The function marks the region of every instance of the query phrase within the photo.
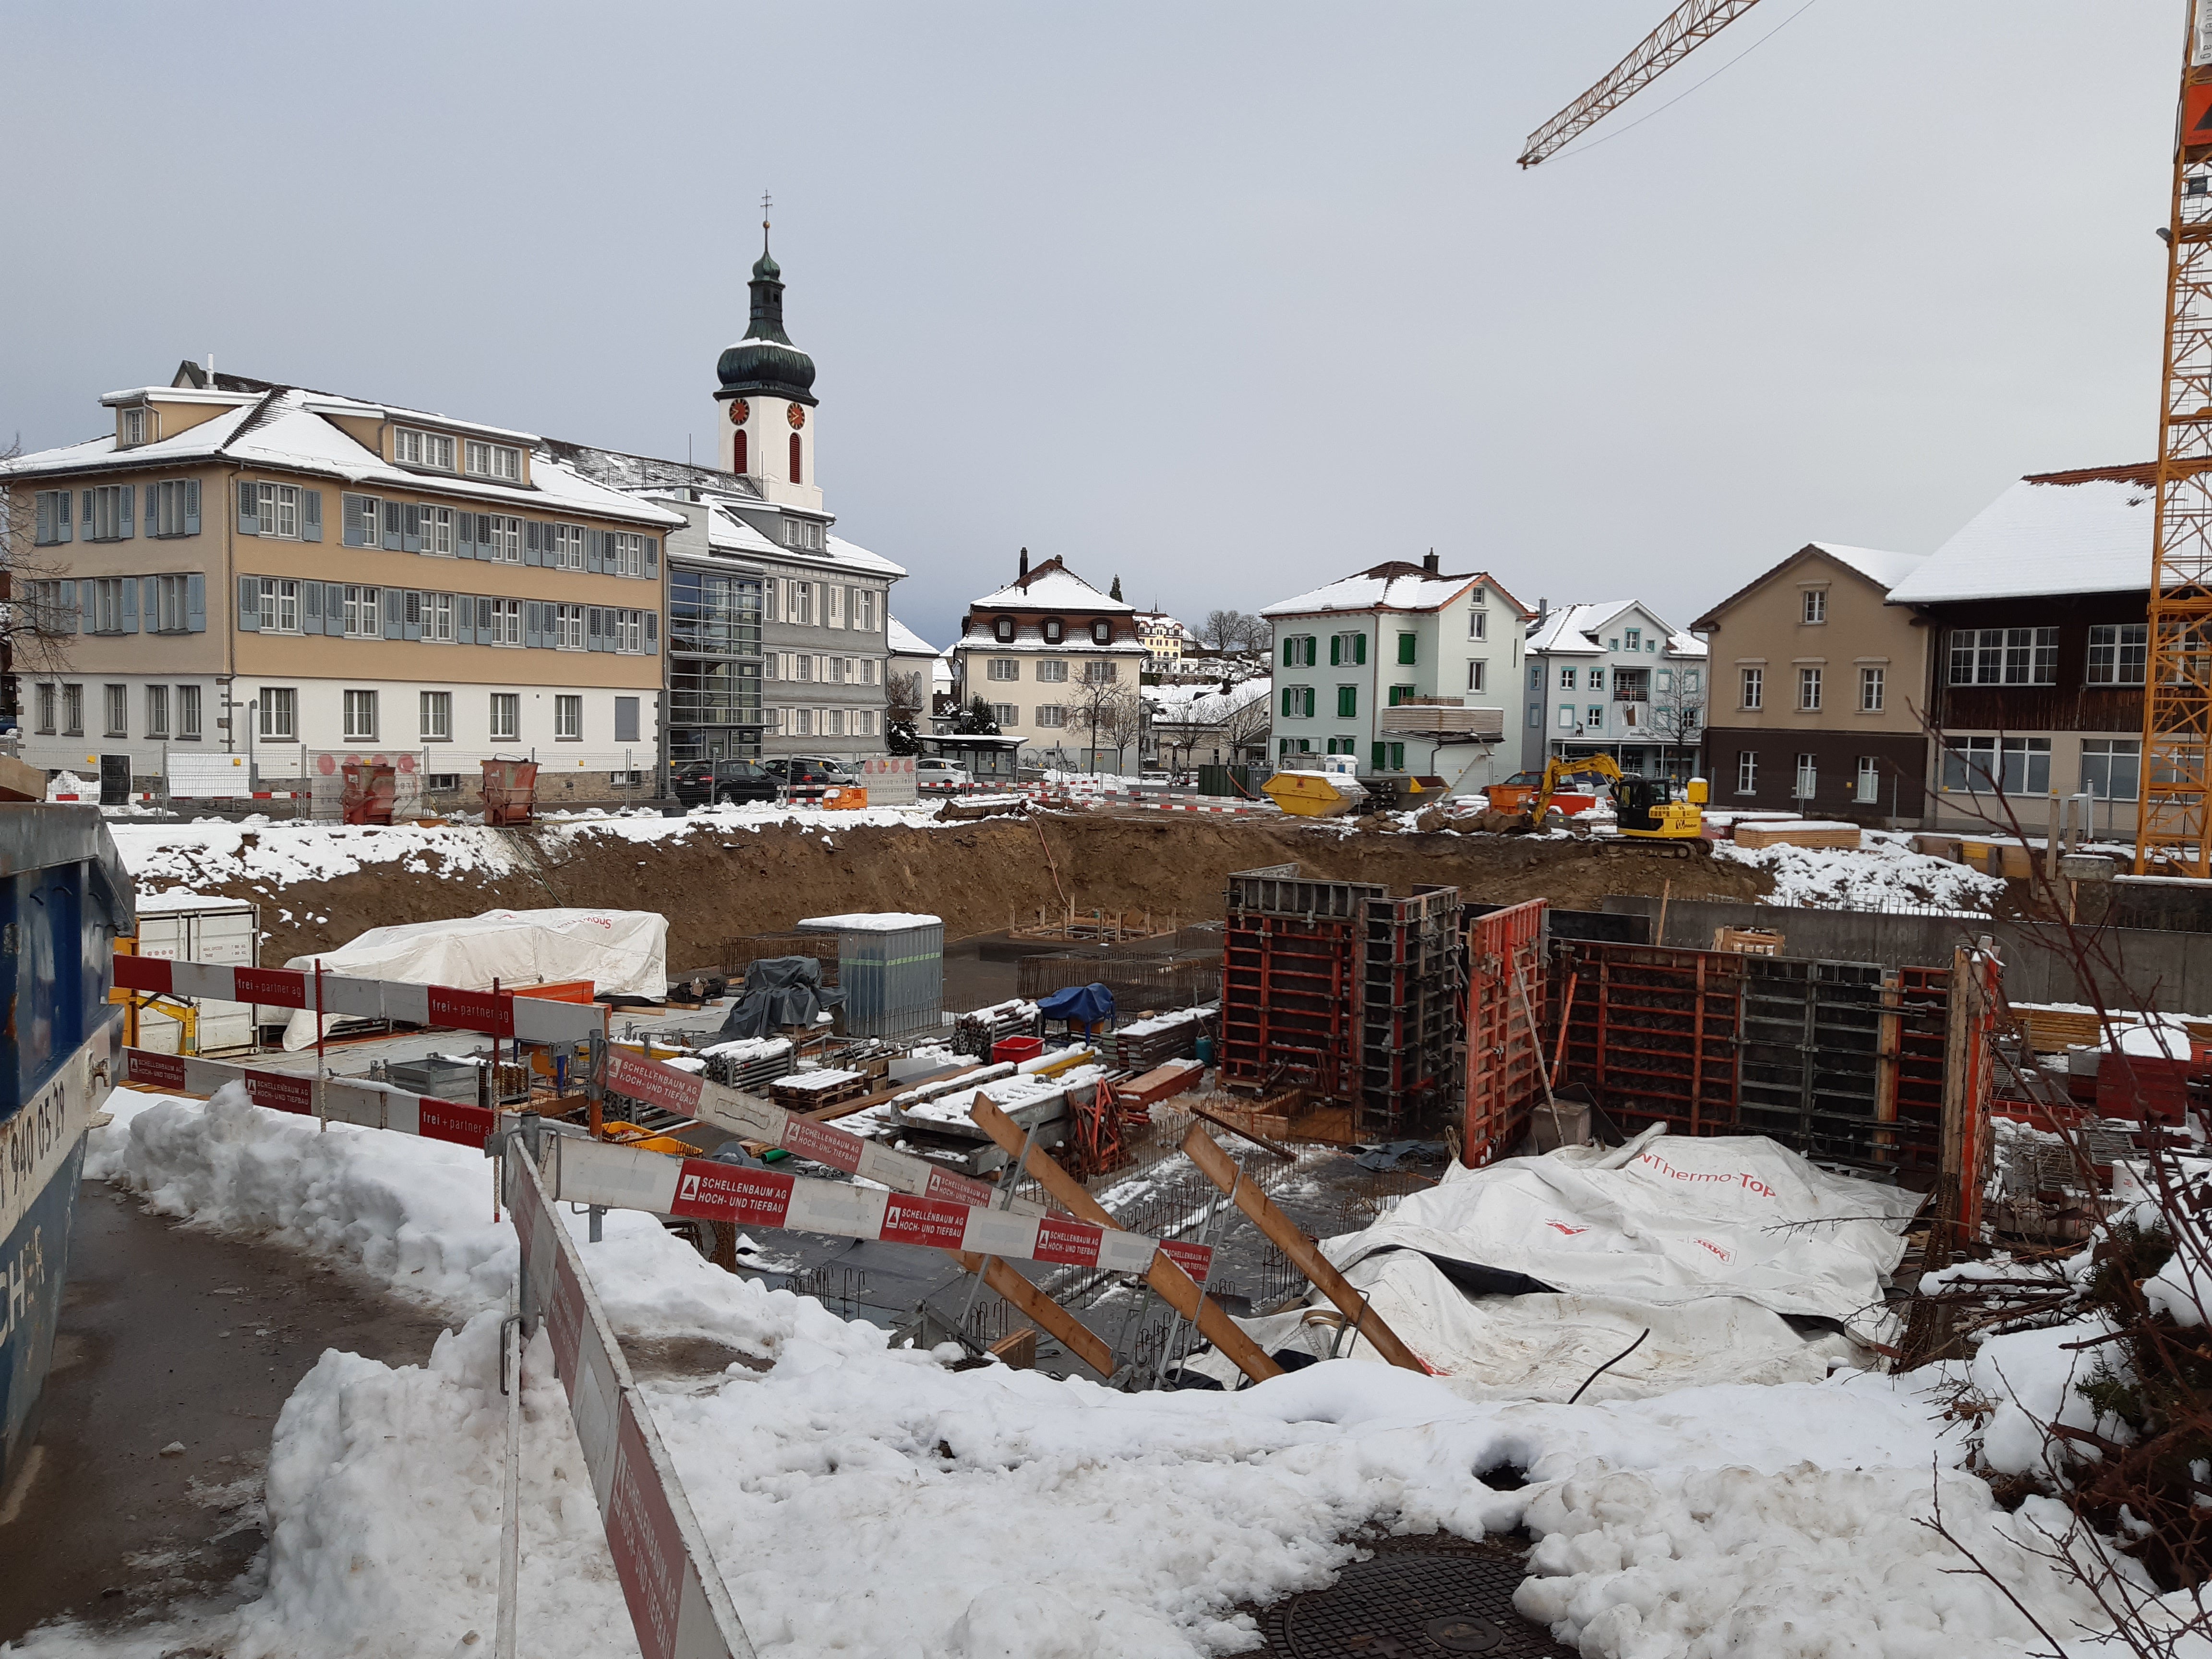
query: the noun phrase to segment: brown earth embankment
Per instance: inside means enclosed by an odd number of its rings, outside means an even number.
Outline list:
[[[1380,882],[1401,893],[1415,884],[1457,884],[1469,899],[1506,903],[1543,896],[1565,907],[1597,908],[1607,893],[1657,895],[1670,879],[1677,895],[1756,898],[1771,885],[1765,874],[1738,865],[1573,842],[1448,834],[1363,834],[1287,823],[1199,817],[1058,814],[927,828],[859,826],[809,833],[794,825],[638,842],[611,836],[515,835],[523,869],[504,874],[416,872],[376,863],[331,880],[289,883],[281,892],[290,921],[249,881],[221,884],[220,891],[262,902],[265,963],[337,945],[373,927],[468,915],[493,907],[593,906],[658,911],[669,919],[672,969],[714,964],[726,938],[787,927],[801,918],[855,910],[916,910],[942,915],[951,939],[1006,928],[1011,914],[1064,906],[1139,910],[1193,921],[1220,918],[1229,872],[1293,860],[1320,878]]]

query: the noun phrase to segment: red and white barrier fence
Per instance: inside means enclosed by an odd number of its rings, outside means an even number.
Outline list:
[[[322,1115],[326,1120],[482,1148],[496,1127],[497,1114],[474,1103],[417,1096],[368,1080],[328,1079],[323,1084]],[[242,1083],[252,1104],[295,1115],[316,1115],[313,1077],[125,1047],[122,1051],[123,1081],[196,1096],[210,1096],[228,1083]]]
[[[619,1048],[610,1048],[605,1085],[612,1091],[788,1151],[796,1156],[878,1182],[895,1191],[974,1205],[991,1205],[1000,1195],[999,1188],[847,1131],[789,1111],[769,1101]],[[1041,1214],[1042,1206],[1018,1200],[1011,1208]]]
[[[681,1159],[635,1147],[566,1136],[552,1140],[544,1176],[556,1200],[764,1228],[793,1230],[1118,1272],[1145,1273],[1157,1254],[1164,1254],[1199,1283],[1204,1284],[1213,1251],[1206,1245],[1157,1239],[1097,1225],[1059,1213],[1000,1209],[695,1158]]]
[[[337,1016],[456,1028],[528,1042],[558,1043],[586,1040],[605,1030],[605,1011],[592,1004],[569,1003],[514,994],[356,978],[295,969],[239,967],[167,960],[137,955],[118,955],[114,959],[114,988],[160,994],[252,1003]]]
[[[599,1509],[611,1557],[644,1659],[752,1659],[753,1649],[574,1243],[526,1150],[518,1145],[506,1161],[508,1202],[520,1242],[526,1324],[544,1321]]]

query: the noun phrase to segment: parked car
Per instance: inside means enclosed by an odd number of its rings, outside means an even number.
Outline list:
[[[861,779],[849,760],[815,757],[798,757],[767,761],[765,769],[779,781],[793,787],[829,786],[840,787],[860,785]]]
[[[706,804],[729,805],[751,801],[774,801],[777,797],[779,781],[761,762],[749,759],[723,759],[686,763],[672,768],[672,788],[678,800],[687,807]]]
[[[936,785],[965,785],[972,781],[968,769],[943,757],[917,757],[915,762],[915,780],[918,786]]]

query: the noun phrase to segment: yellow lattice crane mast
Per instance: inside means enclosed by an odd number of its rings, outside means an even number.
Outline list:
[[[2156,858],[2167,872],[2212,876],[2212,811],[2208,811],[2207,744],[2212,738],[2212,37],[2205,0],[2188,0],[2189,26],[2185,34],[2172,182],[2164,368],[2161,391],[2146,688],[2141,813],[2134,869],[2143,873]]]

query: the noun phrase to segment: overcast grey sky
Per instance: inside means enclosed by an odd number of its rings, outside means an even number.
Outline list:
[[[1390,556],[1490,569],[1524,602],[1644,597],[1678,625],[1808,538],[1926,551],[2021,472],[2144,459],[2154,444],[2167,166],[2182,13],[2175,0],[1768,0],[1594,136],[1607,141],[1522,173],[1518,143],[1661,19],[1671,0],[1463,0],[1453,4],[7,4],[9,95],[1,102],[0,430],[39,448],[102,430],[100,392],[168,379],[179,358],[647,453],[711,453],[714,358],[744,328],[762,190],[771,190],[792,335],[819,364],[820,477],[844,533],[908,567],[894,609],[941,646],[967,600],[1006,580],[1020,544],[1185,616],[1259,605]]]

